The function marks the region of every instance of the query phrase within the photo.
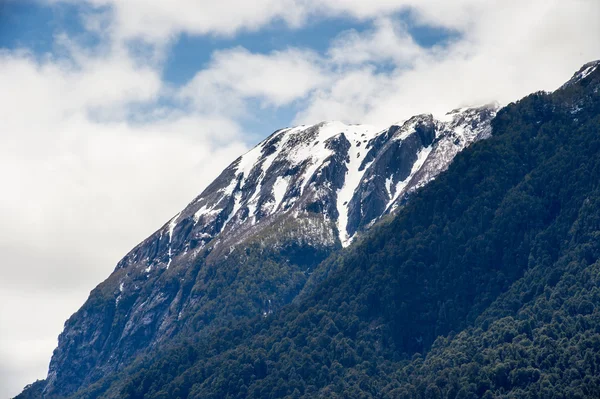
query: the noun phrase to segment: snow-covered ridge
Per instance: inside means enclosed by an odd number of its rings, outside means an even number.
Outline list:
[[[338,245],[347,246],[361,230],[367,228],[385,214],[392,212],[403,202],[407,194],[428,183],[447,167],[457,153],[475,141],[490,136],[490,120],[495,116],[498,104],[475,108],[464,108],[452,111],[440,119],[429,115],[418,115],[398,124],[382,130],[366,125],[350,125],[339,122],[328,122],[279,130],[232,163],[206,190],[154,235],[137,247],[120,263],[119,268],[138,263],[147,274],[157,269],[154,264],[167,270],[180,254],[197,253],[207,246],[231,248],[269,226],[306,218],[321,220],[319,229],[333,229],[333,234],[313,231],[316,243],[324,237],[338,237],[333,241],[320,243],[327,246]]]
[[[585,64],[581,67],[579,71],[575,73],[571,79],[563,85],[562,85],[560,89],[570,86],[579,82],[587,78],[600,67],[600,60],[596,60]]]
[[[340,247],[346,246],[383,216],[397,210],[413,191],[427,184],[447,168],[457,153],[475,141],[489,136],[491,119],[496,115],[497,105],[457,110],[441,118],[430,115],[418,115],[383,130],[364,125],[349,125],[339,122],[328,122],[279,130],[235,161],[191,203],[125,256],[104,285],[103,293],[112,290],[115,315],[124,316],[123,321],[108,320],[100,307],[78,312],[63,334],[50,366],[47,389],[51,392],[59,378],[58,369],[70,370],[73,348],[97,362],[89,370],[114,367],[113,357],[129,356],[140,347],[155,345],[179,331],[181,320],[196,320],[192,316],[206,305],[206,293],[202,289],[214,267],[231,267],[222,263],[239,247],[242,251],[232,256],[243,261],[245,243],[274,252],[279,250],[291,267],[291,273],[304,272],[307,278],[313,266],[300,266],[305,253],[313,263]],[[280,288],[276,283],[271,296],[260,307],[260,313],[268,313],[285,303],[286,287]],[[93,346],[100,335],[110,346],[110,358],[106,361],[95,357]],[[246,298],[244,311],[254,314],[256,298]],[[285,254],[289,247],[299,256]],[[270,278],[266,275],[256,276],[258,280]],[[189,273],[199,273],[188,281]],[[101,326],[108,321],[109,331]],[[290,282],[297,277],[289,274]],[[125,346],[133,352],[123,352]]]

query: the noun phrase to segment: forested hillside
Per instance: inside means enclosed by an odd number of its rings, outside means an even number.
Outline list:
[[[350,247],[319,264],[315,274],[322,277],[300,301],[251,322],[231,323],[208,336],[180,338],[158,352],[147,354],[121,373],[108,376],[74,396],[82,398],[316,398],[596,398],[600,396],[600,149],[600,67],[590,74],[572,81],[554,93],[535,93],[501,110],[493,121],[493,138],[476,143],[456,156],[448,171],[417,193],[393,219],[383,221]]]

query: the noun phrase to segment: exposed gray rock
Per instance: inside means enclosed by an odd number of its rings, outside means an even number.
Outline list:
[[[439,120],[430,115],[420,115],[381,131],[368,126],[330,122],[279,130],[234,162],[188,206],[130,252],[120,261],[112,275],[95,289],[81,309],[67,321],[51,362],[45,390],[45,394],[69,394],[128,363],[141,351],[153,347],[187,329],[197,331],[228,319],[268,313],[292,301],[307,280],[310,270],[335,249],[349,245],[360,231],[370,226],[384,215],[394,211],[411,192],[426,184],[447,168],[456,154],[475,141],[490,135],[490,122],[499,107],[492,105],[486,107],[456,110]],[[265,263],[274,256],[277,272],[244,269],[250,252],[264,253]],[[226,295],[235,306],[228,308],[218,304]],[[256,294],[250,295],[244,284],[249,284]],[[217,274],[226,285],[215,284]]]

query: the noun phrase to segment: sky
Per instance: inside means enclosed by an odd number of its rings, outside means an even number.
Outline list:
[[[108,276],[127,251],[161,226],[204,189],[226,165],[274,131],[282,127],[330,120],[386,126],[419,113],[442,114],[458,107],[497,101],[505,105],[535,91],[556,89],[586,62],[600,58],[600,0],[265,0],[0,0],[0,258],[0,399],[15,396],[27,384],[44,377],[64,321],[82,305],[92,288]]]

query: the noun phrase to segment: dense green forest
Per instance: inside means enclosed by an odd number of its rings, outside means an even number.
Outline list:
[[[126,398],[424,398],[600,398],[600,185],[600,67],[592,75],[552,93],[536,93],[504,108],[493,121],[493,137],[470,147],[457,156],[448,171],[415,195],[395,217],[378,225],[355,244],[323,262],[315,274],[327,276],[298,301],[277,312],[245,322],[231,322],[201,338],[187,335],[156,352],[146,354],[119,375],[110,375],[75,396],[79,398],[119,397]]]

